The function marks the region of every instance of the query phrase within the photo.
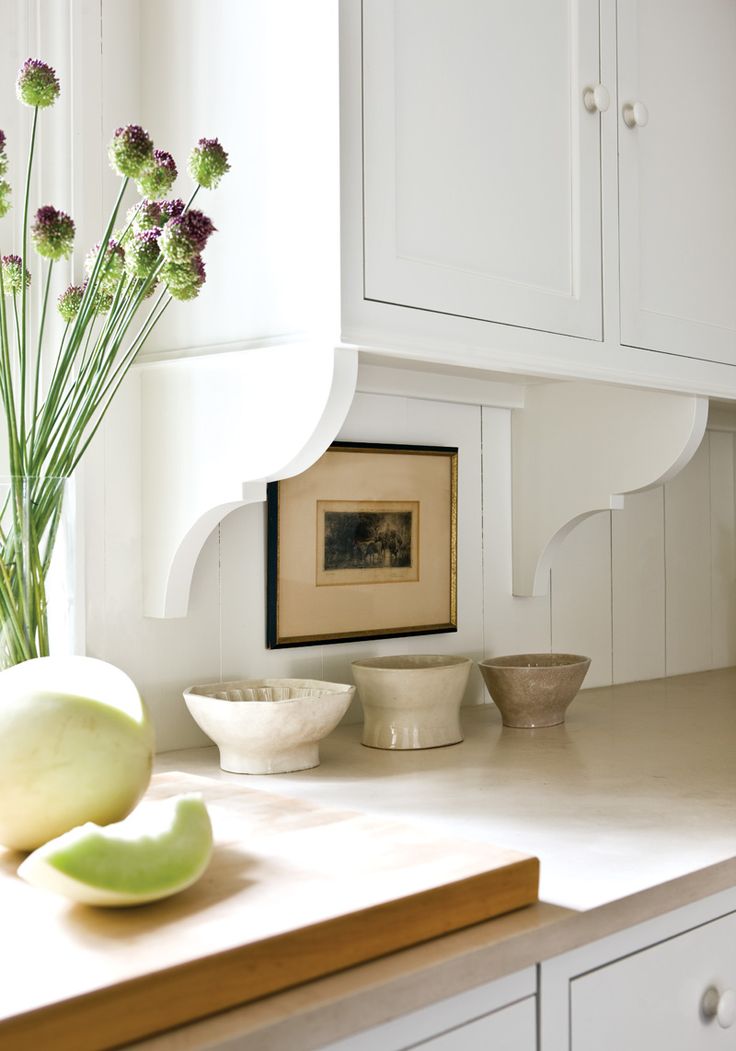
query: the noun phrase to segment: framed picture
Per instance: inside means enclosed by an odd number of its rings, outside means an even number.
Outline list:
[[[457,448],[337,442],[304,474],[268,485],[268,558],[267,645],[272,648],[457,631]]]

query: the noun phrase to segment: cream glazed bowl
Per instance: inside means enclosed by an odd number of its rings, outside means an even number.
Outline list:
[[[251,774],[287,773],[319,766],[319,742],[333,730],[346,712],[355,692],[355,686],[306,679],[284,678],[269,678],[231,681],[189,687],[183,694],[188,710],[199,726],[218,745],[221,769],[231,772]]]
[[[403,750],[430,748],[453,744],[463,740],[459,711],[472,663],[468,657],[437,655],[401,655],[358,660],[352,663],[353,672],[364,714],[362,744],[374,748]]]

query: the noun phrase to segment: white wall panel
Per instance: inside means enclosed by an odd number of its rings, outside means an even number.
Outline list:
[[[497,656],[519,652],[548,652],[551,646],[549,597],[516,597],[512,595],[511,462],[511,414],[509,410],[485,407],[482,412],[483,468],[483,557],[485,600],[484,610],[485,656]]]
[[[712,667],[711,630],[711,572],[710,473],[709,442],[706,438],[688,466],[665,486],[666,632],[666,674],[675,675]]]
[[[664,546],[664,492],[661,486],[654,489],[626,496],[623,511],[612,512],[612,551],[613,681],[617,683],[636,681],[660,677],[665,674],[665,569]]]
[[[611,616],[611,539],[610,512],[601,512],[581,521],[563,542],[552,564],[551,571],[551,647],[553,651],[580,654],[591,657],[591,665],[585,680],[585,687],[608,685],[612,682]]]
[[[712,621],[712,667],[726,667],[736,663],[736,497],[734,486],[734,434],[714,431],[708,434],[710,449],[710,474]]]

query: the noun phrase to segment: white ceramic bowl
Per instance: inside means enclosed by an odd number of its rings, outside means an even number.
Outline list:
[[[366,659],[353,662],[352,667],[364,713],[363,745],[384,749],[415,749],[438,747],[463,741],[459,711],[472,663],[468,657],[436,655],[406,655]]]
[[[319,742],[335,728],[347,710],[355,691],[355,686],[306,679],[274,678],[215,683],[190,687],[184,691],[184,701],[199,727],[219,746],[221,768],[230,772],[260,774],[292,772],[319,766]]]

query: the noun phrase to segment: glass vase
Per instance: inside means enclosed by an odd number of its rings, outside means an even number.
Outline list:
[[[0,670],[33,658],[47,656],[52,652],[71,652],[73,648],[73,557],[71,519],[71,484],[67,478],[18,476],[0,476]]]

